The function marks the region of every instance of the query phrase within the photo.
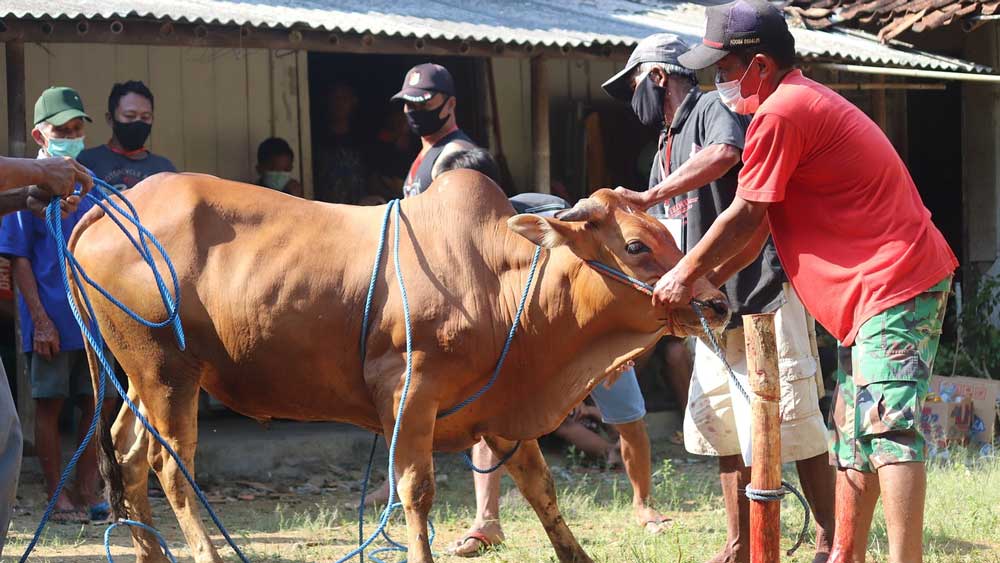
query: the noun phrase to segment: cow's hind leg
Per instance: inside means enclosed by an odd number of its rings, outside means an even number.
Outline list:
[[[179,457],[194,479],[195,474],[194,461],[197,439],[197,412],[199,388],[196,376],[178,370],[179,376],[172,376],[168,385],[157,381],[151,385],[145,381],[141,394],[144,398],[144,406],[151,422]],[[221,563],[222,560],[213,545],[200,518],[199,502],[193,490],[169,452],[154,438],[150,436],[148,455],[149,463],[157,475],[165,494],[173,509],[196,563]]]
[[[152,527],[153,521],[147,488],[148,484],[149,465],[147,459],[149,436],[135,415],[127,406],[123,405],[111,429],[115,455],[120,469],[121,489],[125,514],[116,514],[116,516],[131,518]],[[141,529],[130,528],[137,556],[136,563],[166,563],[166,559],[154,535]],[[130,391],[130,398],[139,405],[134,386]],[[113,472],[109,477],[109,486],[113,489],[117,486],[110,481],[115,478]]]
[[[552,544],[561,563],[593,563],[579,544],[567,525],[557,506],[554,484],[548,467],[535,439],[521,443],[516,453],[506,462],[505,467],[517,485],[522,494],[536,512]],[[502,456],[514,448],[516,443],[492,437],[486,437],[487,443],[498,456]]]

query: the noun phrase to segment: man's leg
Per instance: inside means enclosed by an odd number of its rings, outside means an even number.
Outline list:
[[[601,413],[602,420],[616,429],[620,436],[620,450],[626,473],[633,489],[633,508],[637,523],[651,533],[659,533],[665,529],[665,524],[668,520],[650,506],[651,487],[651,448],[644,417],[646,413],[644,399],[639,387],[635,371],[631,369],[622,373],[618,380],[609,388],[601,384],[592,391],[591,396]]]
[[[473,472],[476,503],[476,514],[474,522],[468,530],[448,551],[451,554],[464,557],[471,557],[479,555],[483,548],[502,543],[505,539],[500,522],[499,508],[500,486],[504,469],[502,468],[487,474]],[[492,467],[500,461],[482,438],[473,448],[471,457],[475,466],[483,469]]]
[[[644,420],[640,419],[636,421],[613,425],[620,435],[621,442],[620,447],[625,470],[633,490],[633,510],[638,524],[651,533],[658,533],[668,520],[650,506],[651,484],[651,455],[649,438]]]
[[[69,368],[69,356],[64,352],[49,360],[34,354],[29,354],[29,364],[32,392],[32,396],[36,402],[35,425],[35,443],[45,482],[48,498],[52,499],[61,477],[61,444],[58,423],[59,417],[66,398],[70,395]],[[87,517],[87,513],[81,510],[71,501],[64,488],[55,504],[55,520],[81,520]]]
[[[812,458],[796,461],[796,467],[803,493],[809,505],[815,521],[816,537],[816,554],[812,563],[823,563],[827,561],[832,548],[835,525],[835,469],[829,465],[827,454],[821,454]]]
[[[926,489],[925,457],[927,448],[917,423],[927,391],[944,315],[951,280],[950,276],[916,297],[879,313],[861,326],[850,354],[850,373],[842,376],[839,387],[847,387],[850,392],[839,391],[834,411],[837,435],[831,455],[837,465],[846,470],[838,480],[836,545],[834,562],[845,561],[847,553],[853,553],[854,563],[862,563],[872,511],[880,492],[884,492],[883,501],[890,547],[889,563],[921,563],[923,515]],[[853,507],[856,521],[848,521]],[[840,357],[841,367],[846,364],[843,353]]]
[[[36,449],[42,469],[46,487],[47,497],[51,499],[55,492],[61,476],[61,448],[58,421],[65,399],[59,398],[36,399],[35,428],[35,441]],[[56,510],[66,511],[73,510],[75,507],[66,494],[65,489],[57,501],[55,506]]]
[[[874,473],[860,471],[853,469],[841,469],[837,472],[836,495],[836,526],[833,551],[827,563],[864,563],[866,554],[869,531],[880,492],[878,476]]]
[[[922,563],[922,540],[923,522],[926,488],[926,468],[924,462],[911,462],[885,465],[879,468],[877,475],[882,494],[882,503],[885,516],[890,552],[889,563]]]
[[[80,422],[78,427],[77,440],[78,445],[82,442],[95,414],[95,397],[86,352],[81,350],[70,352],[71,386],[81,413]],[[99,494],[100,480],[97,457],[97,440],[92,440],[77,462],[76,485],[81,501],[88,510],[101,504],[103,500]],[[109,425],[113,419],[114,398],[106,395],[102,405],[102,418]]]
[[[723,550],[711,559],[709,563],[748,563],[750,558],[749,531],[749,502],[744,493],[746,487],[750,482],[750,469],[745,466],[740,455],[719,456],[719,469],[724,505],[726,510],[727,540]]]
[[[742,397],[730,393],[730,372],[712,348],[700,338],[695,341],[694,366],[684,424],[685,449],[692,454],[718,456],[720,480],[726,512],[727,541],[720,551],[710,559],[709,563],[743,563],[749,561],[749,502],[743,491],[750,481],[750,470],[743,465],[733,401],[743,401]],[[718,340],[728,363],[737,374],[746,374],[745,342],[742,327],[724,331]]]

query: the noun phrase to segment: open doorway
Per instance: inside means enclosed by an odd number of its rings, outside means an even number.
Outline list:
[[[432,62],[447,67],[454,79],[458,103],[456,108],[458,124],[479,146],[488,146],[483,121],[483,102],[485,96],[479,80],[478,59],[465,57],[437,57],[394,55],[366,55],[331,53],[309,53],[310,111],[315,199],[334,203],[377,204],[402,196],[402,182],[420,147],[419,139],[409,132],[401,103],[390,102],[389,98],[399,90],[406,72],[417,64]]]

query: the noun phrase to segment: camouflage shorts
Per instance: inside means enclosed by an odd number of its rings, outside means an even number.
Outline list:
[[[871,473],[886,464],[925,461],[926,449],[924,439],[919,430],[919,417],[928,389],[933,361],[936,354],[951,281],[950,276],[914,298],[887,309],[868,320],[861,327],[853,346],[839,348],[835,404],[831,414],[833,436],[830,448],[830,465]]]

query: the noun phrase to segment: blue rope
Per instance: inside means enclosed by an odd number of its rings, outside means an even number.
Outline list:
[[[360,344],[362,365],[366,356],[368,330],[375,290],[383,255],[390,216],[395,215],[393,247],[393,259],[402,300],[406,335],[406,366],[403,389],[389,446],[389,464],[387,477],[390,489],[389,498],[375,531],[365,539],[364,534],[364,508],[373,462],[377,438],[373,441],[368,463],[362,483],[361,501],[359,505],[359,546],[336,562],[344,563],[358,554],[360,563],[364,563],[364,551],[381,535],[391,546],[374,550],[367,557],[376,563],[383,563],[376,555],[389,552],[406,552],[407,548],[390,537],[386,529],[392,513],[403,505],[395,500],[395,450],[403,412],[412,374],[412,330],[407,296],[399,261],[400,200],[391,200],[386,207],[381,226],[379,240],[364,308]],[[537,247],[532,260],[527,281],[515,317],[498,361],[491,377],[485,385],[468,398],[438,415],[439,419],[459,411],[479,398],[492,387],[498,377],[518,328],[533,282],[542,247]],[[510,452],[506,453],[497,464],[487,469],[476,468],[467,452],[464,459],[469,468],[479,473],[490,473],[502,467],[519,449],[519,441]],[[429,533],[429,544],[433,544],[436,533],[432,522],[428,519]]]
[[[528,277],[513,321],[497,363],[491,376],[486,384],[466,399],[454,406],[438,414],[438,419],[447,417],[461,410],[478,399],[491,388],[498,378],[518,328],[530,291],[535,274],[541,251],[541,247],[537,246],[531,264]]]
[[[477,468],[467,452],[463,452],[465,462],[468,468],[477,473],[484,474],[488,474],[497,470],[505,464],[518,450],[521,444],[521,441],[517,441],[511,450],[502,456],[498,462],[489,468],[485,469]]]
[[[114,371],[106,357],[103,337],[90,299],[81,278],[134,320],[148,327],[157,328],[172,325],[179,347],[183,350],[186,344],[179,316],[180,286],[176,272],[165,250],[156,237],[141,224],[136,210],[120,191],[95,177],[95,189],[85,196],[103,210],[122,230],[151,270],[167,312],[167,320],[160,322],[147,320],[112,296],[89,277],[69,250],[63,234],[59,200],[53,200],[46,210],[46,222],[49,233],[57,242],[57,251],[62,278],[71,311],[100,365],[102,375],[99,379],[98,393],[93,420],[80,445],[65,469],[32,539],[19,562],[24,563],[36,545],[54,510],[54,506],[73,469],[95,433],[97,422],[101,416],[106,387],[105,379],[110,380],[125,403],[147,430],[171,456],[229,545],[244,563],[250,563],[232,539],[199,487],[175,451],[142,414],[114,375]],[[149,530],[156,535],[167,556],[173,559],[162,537],[148,526],[131,520],[111,525],[105,535],[105,548],[109,563],[113,563],[110,553],[110,530],[119,525],[130,525]],[[175,292],[171,297],[147,242],[151,241],[170,271]],[[78,288],[90,319],[89,325],[84,321],[69,284],[70,274]],[[120,220],[111,213],[108,206],[119,213],[137,228],[139,240],[135,239]],[[111,200],[106,191],[123,201],[128,208],[128,212]]]
[[[176,559],[170,550],[165,540],[159,532],[150,526],[138,521],[127,519],[120,519],[108,526],[104,533],[105,550],[108,561],[112,561],[110,549],[110,535],[113,530],[120,526],[137,527],[145,530],[155,535],[165,555],[171,563],[177,563]]]
[[[395,458],[397,442],[406,400],[408,394],[412,376],[412,335],[409,306],[403,277],[399,262],[399,239],[400,211],[399,200],[392,200],[387,206],[386,213],[383,222],[383,232],[387,224],[390,213],[394,212],[395,217],[394,232],[394,261],[397,283],[399,284],[404,316],[406,345],[406,364],[403,384],[389,447],[389,457],[387,478],[389,483],[389,497],[385,508],[382,513],[376,530],[356,548],[336,562],[343,563],[361,553],[383,533],[393,512],[403,505],[396,501],[395,466]],[[377,550],[368,556],[371,560],[377,551],[405,551],[405,548],[393,542],[394,546]],[[366,308],[370,311],[370,303],[374,288],[374,281],[370,287]],[[363,328],[362,338],[364,341],[366,328]],[[377,275],[377,270],[373,275],[373,281]],[[376,271],[380,262],[376,262]],[[382,240],[384,244],[384,231]]]

